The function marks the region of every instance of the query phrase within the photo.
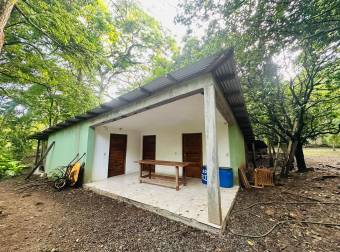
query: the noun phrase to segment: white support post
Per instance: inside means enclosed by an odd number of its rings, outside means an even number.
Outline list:
[[[218,151],[217,147],[216,124],[216,97],[214,84],[204,88],[204,109],[205,127],[206,149],[207,176],[208,203],[208,221],[212,223],[217,225],[221,225],[222,221],[221,207],[220,190],[219,182]]]

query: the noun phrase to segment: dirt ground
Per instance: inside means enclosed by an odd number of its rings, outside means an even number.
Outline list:
[[[57,192],[52,189],[50,184],[40,185],[41,180],[33,180],[27,185],[21,177],[0,182],[0,251],[143,251],[330,251],[339,251],[340,243],[340,227],[302,223],[296,221],[307,221],[331,223],[340,223],[339,199],[340,189],[340,157],[329,158],[325,157],[314,158],[306,158],[311,171],[303,174],[293,173],[291,177],[284,181],[279,181],[282,185],[263,189],[241,190],[238,196],[224,235],[216,235],[201,231],[137,208],[128,204],[104,197],[83,189],[75,189]],[[288,221],[278,226],[266,236],[262,238],[241,237],[232,233],[237,233],[254,236],[264,234],[274,226],[278,221]],[[318,202],[338,202],[338,204],[322,204]],[[286,204],[286,202],[299,202],[299,204]],[[255,204],[253,207],[243,211],[239,211]],[[326,175],[339,176],[337,177],[321,177]],[[267,204],[262,202],[273,202]]]

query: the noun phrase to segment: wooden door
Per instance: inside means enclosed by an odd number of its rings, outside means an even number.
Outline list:
[[[200,178],[201,176],[202,156],[202,134],[200,133],[192,133],[188,134],[183,134],[182,137],[182,156],[183,162],[193,162],[193,164],[187,167],[186,170],[186,176],[191,177]]]
[[[125,172],[126,151],[127,145],[127,135],[117,134],[111,134],[110,137],[109,161],[108,170],[108,177],[110,177],[124,174]]]
[[[142,159],[144,160],[148,159],[151,160],[155,160],[156,158],[156,136],[154,135],[146,135],[148,136],[143,136],[143,152]],[[154,172],[155,172],[155,165],[143,165],[143,170],[149,170],[151,167],[151,171]]]

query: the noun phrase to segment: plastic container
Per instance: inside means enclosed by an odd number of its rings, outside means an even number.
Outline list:
[[[221,187],[228,188],[232,188],[233,186],[233,172],[232,168],[224,167],[220,167],[219,169],[220,185]]]
[[[201,180],[203,184],[207,184],[207,170],[206,166],[202,166],[201,171]]]
[[[232,188],[233,186],[233,172],[232,168],[224,167],[219,167],[219,174],[220,182],[220,186],[226,188]],[[207,170],[206,166],[202,166],[201,173],[201,179],[203,184],[207,184]]]

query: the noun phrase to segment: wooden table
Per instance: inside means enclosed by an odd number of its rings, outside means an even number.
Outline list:
[[[178,162],[174,161],[154,160],[138,160],[140,161],[135,161],[135,162],[140,164],[140,183],[146,183],[160,185],[169,187],[174,188],[178,191],[179,190],[179,186],[181,185],[185,186],[186,184],[186,167],[192,163],[188,162]],[[148,173],[149,174],[143,175],[142,173],[144,164],[152,165],[156,165],[171,166],[175,168],[175,184],[161,179],[152,178],[151,170],[151,166],[149,166]],[[183,171],[182,177],[180,180],[179,173],[179,168],[182,167]]]

